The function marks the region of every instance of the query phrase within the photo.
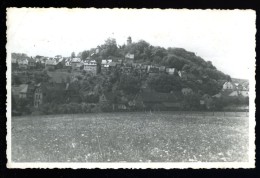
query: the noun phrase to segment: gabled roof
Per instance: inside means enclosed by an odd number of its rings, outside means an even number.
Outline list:
[[[101,64],[104,65],[108,64],[108,63],[112,62],[112,59],[102,59]]]
[[[50,59],[52,58],[48,59],[47,59],[45,63],[47,65],[56,65],[57,64],[55,59]]]
[[[85,60],[84,63],[84,65],[91,65],[96,66],[97,64],[98,63],[94,60]]]
[[[161,71],[163,71],[167,68],[164,66],[160,66],[159,69]]]
[[[81,62],[81,59],[79,58],[72,58],[71,62],[77,63]]]
[[[22,58],[24,59],[19,59],[18,62],[18,64],[28,64],[28,59],[26,58]]]
[[[32,58],[28,58],[28,62],[35,63],[36,61]]]
[[[117,65],[117,63],[115,62],[110,62],[108,65],[112,67],[116,67]]]
[[[18,94],[22,92],[23,93],[27,93],[28,89],[28,84],[22,84],[18,86],[13,86],[11,87],[13,95],[14,94],[15,95],[20,95]]]
[[[233,82],[226,81],[223,85],[225,85],[229,84],[233,86],[233,87],[237,87],[236,86]]]
[[[20,93],[27,93],[28,89],[28,84],[24,84],[20,85],[21,88]]]
[[[125,55],[125,58],[132,59],[134,59],[134,54],[128,53]]]
[[[166,72],[174,72],[175,70],[175,68],[166,68]]]

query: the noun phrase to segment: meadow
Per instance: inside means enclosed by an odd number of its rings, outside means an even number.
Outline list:
[[[237,162],[248,161],[248,116],[237,114],[218,114],[210,115],[189,113],[159,112],[133,112],[131,113],[100,113],[69,115],[29,116],[15,117],[12,118],[12,161],[17,162],[194,162],[198,161],[205,162]]]

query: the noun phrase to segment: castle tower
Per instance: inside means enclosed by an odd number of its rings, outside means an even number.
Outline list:
[[[132,40],[130,36],[127,38],[127,45],[128,45],[132,44]]]

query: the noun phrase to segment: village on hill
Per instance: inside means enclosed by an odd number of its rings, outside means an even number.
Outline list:
[[[171,48],[165,49],[161,47],[155,47],[142,40],[134,44],[130,36],[125,44],[121,46],[117,45],[115,39],[109,39],[102,45],[92,49],[81,52],[77,56],[74,52],[68,57],[57,55],[53,57],[38,56],[30,57],[25,54],[16,53],[12,53],[12,111],[13,115],[27,114],[43,114],[76,113],[103,112],[130,111],[142,111],[147,110],[160,111],[169,110],[174,111],[178,110],[199,111],[209,110],[212,111],[220,111],[224,110],[235,111],[248,111],[249,95],[249,82],[246,80],[236,80],[216,69],[211,62],[207,62],[193,53],[181,48]]]

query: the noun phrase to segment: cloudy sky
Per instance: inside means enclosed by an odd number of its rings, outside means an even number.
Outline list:
[[[155,46],[172,47],[180,47],[192,52],[208,61],[212,61],[215,66],[220,70],[234,77],[241,78],[248,78],[253,74],[255,54],[255,15],[254,11],[218,11],[206,10],[202,11],[198,10],[133,10],[119,9],[115,10],[105,9],[40,9],[25,8],[21,9],[8,9],[7,33],[8,39],[7,47],[9,52],[17,52],[29,54],[29,56],[42,55],[51,57],[57,55],[69,56],[73,51],[77,53],[104,43],[107,38],[111,37],[116,39],[119,45],[126,43],[127,36],[131,36],[133,41],[136,42],[142,39]]]

